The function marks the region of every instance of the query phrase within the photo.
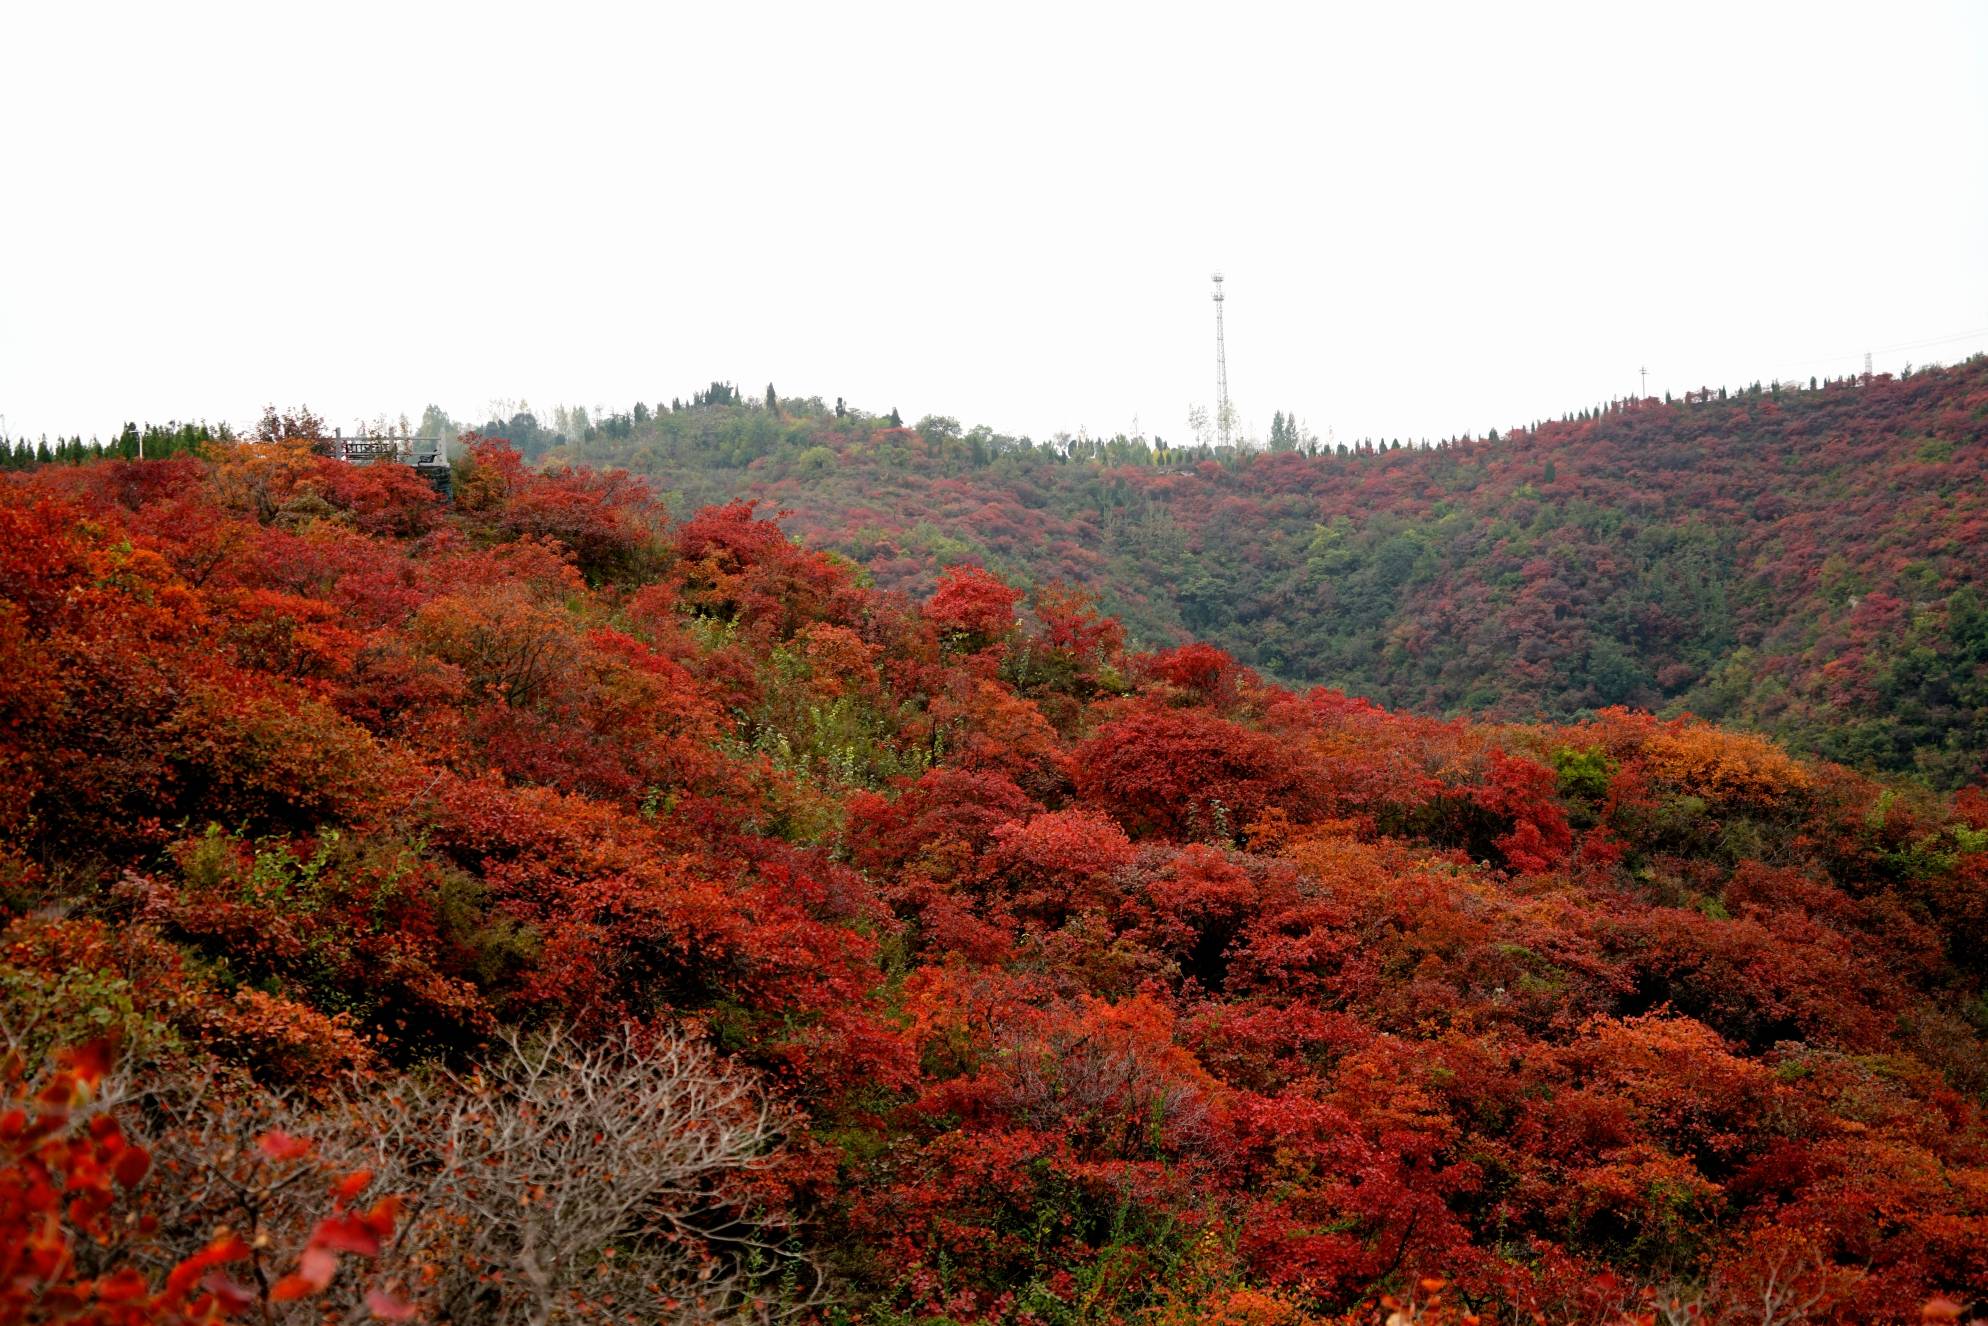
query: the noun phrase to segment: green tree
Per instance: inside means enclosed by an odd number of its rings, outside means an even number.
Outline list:
[[[417,432],[418,436],[438,438],[446,445],[453,442],[459,435],[461,430],[442,408],[430,403],[423,411]]]
[[[1296,451],[1302,446],[1303,438],[1295,416],[1278,411],[1273,416],[1268,442],[1270,450],[1278,452]]]

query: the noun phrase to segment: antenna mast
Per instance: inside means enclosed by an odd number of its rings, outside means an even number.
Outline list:
[[[1224,310],[1223,274],[1218,271],[1213,274],[1213,299],[1216,315],[1217,367],[1217,390],[1216,419],[1220,446],[1230,446],[1232,410],[1229,399],[1227,378],[1223,314]]]

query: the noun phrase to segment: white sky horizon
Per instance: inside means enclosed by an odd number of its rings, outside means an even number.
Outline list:
[[[1988,350],[1988,5],[1926,1],[1885,5],[1449,6],[1173,9],[1021,5],[976,12],[920,6],[533,7],[357,3],[332,9],[237,5],[10,6],[0,18],[12,110],[0,135],[0,415],[10,436],[112,435],[125,419],[252,422],[264,404],[309,405],[335,424],[440,406],[473,423],[498,399],[622,409],[688,395],[714,378],[916,417],[936,412],[1012,434],[1142,431],[1188,442],[1187,410],[1215,394],[1210,271],[1225,272],[1230,391],[1245,428],[1261,435],[1278,409],[1339,440],[1483,435],[1633,393],[1647,364],[1651,394],[1857,372],[1868,349],[1880,371]]]

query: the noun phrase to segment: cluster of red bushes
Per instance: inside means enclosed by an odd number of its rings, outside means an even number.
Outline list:
[[[530,472],[499,446],[472,446],[450,507],[400,467],[349,467],[280,442],[7,477],[0,494],[0,1018],[13,1050],[0,1143],[0,1259],[0,1300],[47,1320],[387,1317],[490,1321],[773,1318],[898,1322],[1815,1321],[1905,1320],[1988,1286],[1988,800],[1883,784],[1714,727],[1612,711],[1586,724],[1507,726],[1408,718],[1329,690],[1283,690],[1206,645],[1138,656],[1079,593],[1019,590],[959,567],[923,603],[866,587],[849,563],[796,546],[745,503],[668,525],[637,483],[583,471]]]

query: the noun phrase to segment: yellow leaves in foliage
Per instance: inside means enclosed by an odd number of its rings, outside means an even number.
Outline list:
[[[1334,831],[1319,832],[1315,829],[1287,844],[1283,854],[1331,892],[1352,896],[1360,896],[1385,885],[1390,875],[1389,852],[1385,847],[1361,841],[1347,833]]]
[[[1241,1281],[1242,1270],[1234,1249],[1216,1228],[1210,1228],[1193,1242],[1176,1268],[1156,1288],[1159,1302],[1137,1319],[1141,1326],[1323,1326],[1353,1320],[1366,1321],[1371,1318],[1322,1317],[1310,1311],[1285,1290]]]
[[[210,795],[230,798],[222,805],[288,807],[316,814],[359,811],[375,793],[371,785],[390,764],[368,734],[342,719],[328,704],[275,690],[246,695],[220,684],[188,685],[179,710],[162,729],[175,739],[174,757],[209,771]]]
[[[232,1001],[209,1012],[210,1045],[227,1056],[242,1059],[273,1080],[305,1086],[325,1086],[373,1067],[375,1057],[344,1015],[326,1015],[294,1001],[245,987],[237,990]]]
[[[573,662],[578,651],[571,622],[563,610],[545,604],[524,586],[515,582],[473,587],[429,602],[416,614],[413,635],[430,654],[461,669],[474,687],[513,706],[530,707]]]
[[[1301,1326],[1312,1320],[1298,1307],[1277,1293],[1244,1286],[1230,1290],[1225,1294],[1197,1305],[1197,1319],[1206,1326]]]
[[[1660,780],[1713,804],[1773,809],[1799,801],[1814,791],[1814,779],[1807,769],[1764,738],[1691,723],[1655,726],[1644,743],[1643,753],[1652,773]]]
[[[310,440],[295,439],[283,442],[219,445],[209,448],[213,462],[212,483],[222,508],[265,524],[272,520],[317,466]]]

